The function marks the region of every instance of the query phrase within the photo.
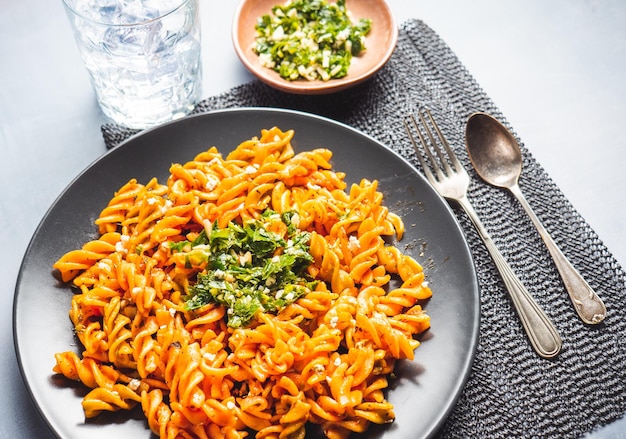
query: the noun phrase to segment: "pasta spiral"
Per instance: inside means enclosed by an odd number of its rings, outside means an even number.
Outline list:
[[[322,148],[296,153],[290,143],[295,133],[274,127],[239,145],[226,158],[213,146],[185,164],[172,164],[167,182],[161,185],[155,178],[144,185],[132,179],[117,191],[96,221],[100,237],[62,255],[54,265],[62,280],[77,288],[68,314],[83,351],[79,354],[70,351],[57,354],[53,371],[92,389],[82,400],[86,417],[96,416],[103,411],[127,410],[140,406],[150,430],[163,439],[192,438],[244,438],[251,434],[258,439],[303,438],[308,423],[318,424],[329,439],[345,439],[352,432],[364,432],[371,423],[383,424],[394,421],[393,407],[383,395],[397,359],[412,359],[419,342],[415,336],[429,329],[430,319],[421,305],[432,296],[419,263],[390,243],[393,236],[401,240],[404,230],[403,220],[385,207],[377,182],[364,179],[348,188],[343,173],[331,169],[332,151]],[[317,283],[276,313],[261,308],[248,326],[232,327],[227,324],[228,308],[214,301],[192,309],[185,303],[200,273],[210,268],[186,243],[232,223],[243,225],[260,218],[269,210],[282,214],[295,211],[294,224],[311,235],[307,247],[313,261],[306,268],[306,275]],[[285,234],[285,225],[277,223],[271,233]]]

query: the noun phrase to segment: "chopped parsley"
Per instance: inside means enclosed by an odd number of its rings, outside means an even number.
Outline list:
[[[186,253],[186,266],[192,267],[206,264],[206,268],[198,274],[196,283],[190,288],[185,307],[190,310],[197,309],[208,303],[217,303],[226,306],[228,326],[235,328],[247,326],[259,311],[276,313],[314,288],[316,281],[307,276],[306,269],[313,260],[309,250],[310,233],[297,229],[297,214],[292,212],[280,214],[268,209],[258,220],[242,225],[232,222],[220,230],[214,223],[209,233],[203,230],[193,242],[186,241],[170,244],[172,251]]]
[[[327,81],[333,78],[340,78],[346,75],[353,56],[358,56],[365,48],[365,36],[371,29],[371,20],[364,18],[355,23],[351,22],[344,0],[339,0],[335,3],[330,3],[324,0],[289,0],[283,5],[274,6],[271,14],[262,15],[257,21],[256,29],[257,35],[253,49],[259,56],[261,64],[278,72],[280,76],[288,80],[306,79]]]

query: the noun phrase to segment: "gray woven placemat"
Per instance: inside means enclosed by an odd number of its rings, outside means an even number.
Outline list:
[[[459,400],[439,435],[446,438],[577,437],[622,417],[626,409],[626,291],[624,271],[590,227],[572,206],[522,143],[524,159],[521,187],[537,214],[563,251],[602,297],[609,311],[605,323],[595,327],[585,326],[575,315],[547,250],[519,204],[505,192],[480,182],[470,165],[464,146],[464,123],[473,111],[487,111],[507,124],[506,119],[440,37],[422,21],[411,20],[402,24],[397,48],[388,64],[371,80],[352,89],[330,96],[301,96],[284,94],[257,82],[241,85],[224,94],[207,99],[198,105],[196,112],[235,107],[271,107],[295,109],[325,116],[349,124],[396,150],[419,168],[402,127],[402,117],[422,106],[430,108],[443,131],[473,177],[470,200],[500,249],[540,304],[554,321],[564,340],[563,352],[554,360],[541,360],[531,349],[493,263],[467,217],[460,210],[455,210],[473,252],[481,288],[481,320],[479,345],[470,377]],[[136,132],[114,125],[104,125],[102,130],[107,146],[112,147]]]

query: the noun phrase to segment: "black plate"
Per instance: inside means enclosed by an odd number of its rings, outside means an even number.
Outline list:
[[[98,236],[94,221],[117,189],[133,177],[144,183],[154,176],[164,183],[172,162],[184,163],[212,145],[225,154],[241,142],[259,134],[261,129],[277,126],[283,130],[295,129],[294,148],[298,151],[327,146],[332,150],[335,170],[346,172],[347,183],[358,182],[362,178],[377,179],[387,206],[403,218],[407,231],[399,246],[423,264],[434,296],[425,306],[431,317],[432,329],[424,336],[414,361],[400,363],[387,397],[395,405],[396,421],[388,426],[371,428],[366,437],[386,438],[428,437],[438,430],[453,407],[469,374],[478,338],[479,320],[479,297],[477,280],[472,259],[461,229],[447,204],[409,163],[375,140],[349,127],[327,119],[292,111],[256,108],[218,111],[186,118],[141,133],[104,155],[77,177],[59,197],[44,217],[33,237],[23,260],[15,292],[13,325],[16,350],[22,374],[35,403],[52,430],[61,438],[150,438],[150,433],[140,411],[106,414],[95,420],[85,421],[80,401],[86,390],[53,375],[54,353],[77,348],[68,314],[72,292],[68,287],[57,283],[51,271],[52,264],[64,253]]]

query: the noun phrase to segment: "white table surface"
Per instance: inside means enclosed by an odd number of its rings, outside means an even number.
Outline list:
[[[492,0],[388,0],[399,23],[410,18],[421,18],[443,38],[504,114],[534,156],[624,267],[626,261],[626,144],[623,128],[626,123],[626,1],[620,0],[530,0],[511,2]],[[99,128],[105,120],[98,107],[88,77],[78,53],[60,0],[0,0],[0,185],[3,194],[0,198],[1,287],[0,292],[0,411],[0,438],[54,438],[38,415],[19,373],[12,337],[12,306],[14,289],[22,257],[41,218],[59,194],[76,175],[106,151]],[[209,97],[252,79],[232,50],[230,27],[237,1],[202,0],[203,53],[205,58],[204,95]],[[594,438],[626,438],[626,420],[622,419],[589,435]]]

